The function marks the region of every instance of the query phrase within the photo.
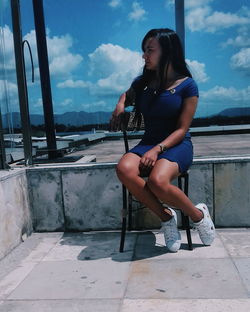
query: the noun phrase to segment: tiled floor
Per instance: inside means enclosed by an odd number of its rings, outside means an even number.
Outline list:
[[[220,229],[212,246],[206,247],[201,244],[197,232],[192,231],[194,251],[187,250],[186,234],[182,231],[182,245],[180,250],[176,253],[167,252],[162,234],[155,232],[133,232],[127,234],[124,254],[118,252],[120,236],[119,232],[52,233],[35,233],[27,239],[0,262],[0,312],[45,312],[80,311],[97,312],[101,311],[118,312],[157,312],[161,311],[224,312],[234,311],[241,312],[250,311],[250,229]]]

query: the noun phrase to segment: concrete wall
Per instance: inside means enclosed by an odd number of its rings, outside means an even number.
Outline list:
[[[115,173],[115,164],[101,164],[91,163],[80,165],[45,166],[30,167],[26,169],[19,169],[0,171],[0,259],[4,256],[22,241],[22,236],[31,234],[32,230],[37,231],[70,231],[107,230],[121,229],[122,189]],[[228,159],[196,159],[190,171],[190,183],[189,196],[194,203],[203,202],[207,203],[217,227],[250,227],[250,157],[240,158],[235,157]],[[160,226],[159,221],[147,208],[134,213],[133,228],[156,228]]]
[[[32,231],[32,225],[28,199],[27,182],[25,169],[18,169],[16,170],[8,170],[0,171],[0,259],[3,257],[21,242],[23,234],[29,235]]]
[[[27,169],[27,173],[30,195],[30,206],[33,217],[33,225],[35,231],[73,231],[109,229],[116,229],[120,227],[120,208],[122,205],[121,190],[121,186],[115,174],[115,164],[109,165],[90,164],[79,166],[48,167]]]
[[[121,225],[122,192],[120,183],[115,175],[115,164],[90,164],[80,166],[31,168],[27,169],[33,225],[35,231],[54,231],[63,230],[70,231],[75,230],[79,231],[86,230],[119,229]],[[190,187],[189,192],[191,200],[195,203],[206,202],[217,226],[222,227],[250,226],[250,158],[231,158],[229,159],[208,159],[196,160],[190,171]],[[159,226],[159,220],[146,209],[135,212],[133,228],[154,228]]]

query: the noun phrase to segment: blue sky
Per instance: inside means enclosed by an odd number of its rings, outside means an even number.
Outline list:
[[[69,111],[112,111],[120,93],[127,89],[134,77],[140,73],[143,65],[140,47],[142,38],[149,29],[161,27],[175,28],[174,13],[174,0],[146,0],[142,1],[122,0],[44,0],[44,7],[47,31],[47,37],[50,67],[53,103],[55,113],[63,113]],[[249,0],[185,0],[186,42],[186,60],[197,83],[200,91],[200,100],[196,116],[207,116],[231,107],[250,107],[250,13]],[[34,27],[34,23],[31,0],[21,0],[22,26],[23,36],[30,42],[35,62],[35,84],[29,83],[29,104],[31,113],[42,113],[42,106]],[[5,0],[1,4],[5,6],[1,19],[1,32],[4,36],[5,54],[5,70],[8,89],[8,98],[12,111],[18,111],[17,91],[14,70],[14,60],[9,2]],[[28,82],[30,80],[30,62],[27,57],[26,61]]]

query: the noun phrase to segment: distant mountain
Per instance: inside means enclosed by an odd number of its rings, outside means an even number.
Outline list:
[[[11,113],[13,114],[2,114],[2,119],[3,127],[5,128],[9,126],[13,125],[13,127],[15,127],[20,128],[21,126],[21,120],[20,113],[16,112]]]
[[[55,121],[55,123],[67,125],[79,126],[83,125],[94,124],[103,124],[108,122],[111,116],[111,112],[101,112],[103,111],[89,113],[87,112],[82,111],[80,112],[67,112],[63,114],[56,114],[54,115]]]
[[[63,124],[67,126],[79,126],[93,124],[101,124],[108,123],[112,112],[101,112],[103,111],[89,113],[82,111],[80,112],[68,112],[61,114],[54,114],[54,122],[58,124]],[[31,124],[36,126],[44,124],[44,119],[43,115],[31,114],[30,117]],[[15,112],[11,115],[12,122],[14,128],[20,128],[21,122],[21,117],[19,112]],[[2,116],[3,128],[7,127],[10,121],[9,114],[3,114]]]
[[[250,107],[241,107],[237,108],[229,108],[222,111],[218,114],[218,116],[229,117],[235,117],[246,116],[250,116]]]
[[[102,111],[89,113],[84,111],[79,112],[68,112],[61,114],[54,114],[54,120],[55,124],[62,124],[68,126],[79,126],[97,124],[104,124],[109,122],[111,116],[111,112],[104,112]],[[241,107],[237,108],[229,108],[222,111],[213,117],[219,116],[217,117],[231,117],[250,116],[250,107],[244,108],[246,107]],[[35,126],[44,124],[44,119],[43,115],[35,114],[30,115],[31,124]],[[12,115],[12,122],[14,128],[21,128],[21,120],[20,113],[14,112]],[[9,114],[2,114],[3,127],[5,128],[9,125]]]

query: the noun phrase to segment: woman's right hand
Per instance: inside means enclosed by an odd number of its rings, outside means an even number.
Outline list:
[[[125,103],[126,95],[124,92],[120,97],[115,109],[112,114],[110,122],[110,131],[116,131],[121,129],[121,123],[122,119],[121,117],[125,110]]]

